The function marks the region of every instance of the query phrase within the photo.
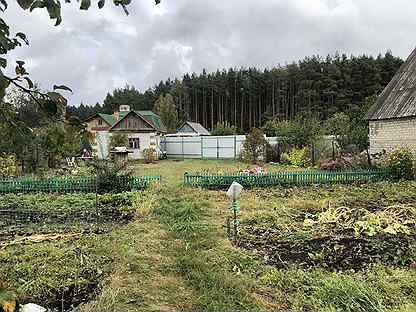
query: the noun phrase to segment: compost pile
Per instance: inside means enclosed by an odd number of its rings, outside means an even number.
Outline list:
[[[391,196],[382,189],[372,189],[370,195],[366,193],[352,194],[339,200],[325,198],[316,205],[311,205],[309,201],[295,207],[283,207],[271,213],[257,215],[243,221],[241,229],[240,247],[253,251],[269,264],[278,267],[287,267],[293,265],[304,267],[322,267],[335,270],[363,270],[371,264],[379,262],[401,266],[414,266],[416,259],[416,199],[410,190],[409,194]]]

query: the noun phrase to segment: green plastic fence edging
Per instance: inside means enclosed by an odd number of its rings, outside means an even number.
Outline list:
[[[39,179],[27,177],[17,178],[0,178],[0,194],[15,193],[30,193],[34,192],[59,193],[72,193],[77,192],[92,193],[96,193],[96,177],[56,177],[45,179]],[[131,176],[121,181],[125,186],[126,190],[134,191],[147,189],[152,182],[161,181],[161,176]]]
[[[187,186],[211,188],[224,188],[229,186],[234,181],[235,181],[246,187],[288,186],[301,186],[325,184],[343,184],[362,183],[382,181],[393,177],[388,171],[384,170],[372,169],[374,170],[339,171],[309,171],[287,172],[276,172],[260,175],[251,175],[243,173],[221,174],[195,173],[184,173],[184,184]]]

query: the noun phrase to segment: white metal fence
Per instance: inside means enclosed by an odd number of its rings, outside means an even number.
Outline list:
[[[191,158],[200,159],[235,159],[240,156],[243,144],[246,138],[245,135],[233,135],[231,136],[211,136],[189,137],[166,137],[161,139],[161,149],[166,152],[168,158],[174,158],[187,159]],[[272,137],[268,137],[267,139],[271,144],[275,144],[278,142],[278,138]]]

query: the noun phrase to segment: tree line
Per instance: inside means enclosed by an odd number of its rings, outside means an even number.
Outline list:
[[[204,70],[199,74],[185,74],[182,79],[168,79],[142,93],[130,85],[107,94],[104,101],[93,106],[83,105],[69,108],[70,112],[83,119],[96,112],[112,113],[121,104],[128,104],[135,110],[152,109],[159,96],[169,94],[173,97],[178,114],[178,120],[188,120],[198,122],[209,129],[213,129],[217,123],[227,122],[242,131],[247,131],[253,127],[261,127],[269,120],[293,120],[299,114],[310,115],[324,121],[336,113],[360,111],[367,97],[379,94],[388,83],[404,61],[389,51],[383,55],[375,57],[364,55],[358,56],[336,55],[323,58],[319,56],[308,57],[296,63],[260,70],[255,67],[223,70],[208,73]]]

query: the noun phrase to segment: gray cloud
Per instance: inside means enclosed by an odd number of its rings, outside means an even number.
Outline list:
[[[26,32],[31,43],[30,47],[19,48],[12,54],[12,58],[26,60],[33,79],[40,82],[42,87],[50,88],[53,83],[65,84],[74,88],[74,94],[69,98],[72,104],[101,102],[108,91],[129,83],[143,90],[169,77],[179,77],[186,71],[200,72],[204,68],[211,71],[221,68],[248,66],[269,67],[294,61],[313,54],[327,55],[337,53],[377,55],[391,49],[395,55],[405,58],[416,44],[411,39],[416,28],[416,3],[411,0],[287,0],[163,0],[162,4],[155,7],[152,0],[136,0],[130,7],[130,16],[125,16],[121,9],[108,5],[102,11],[94,8],[86,12],[78,10],[78,4],[63,5],[63,24],[55,28],[44,11],[29,13],[17,8],[14,1],[5,15],[13,30]]]

